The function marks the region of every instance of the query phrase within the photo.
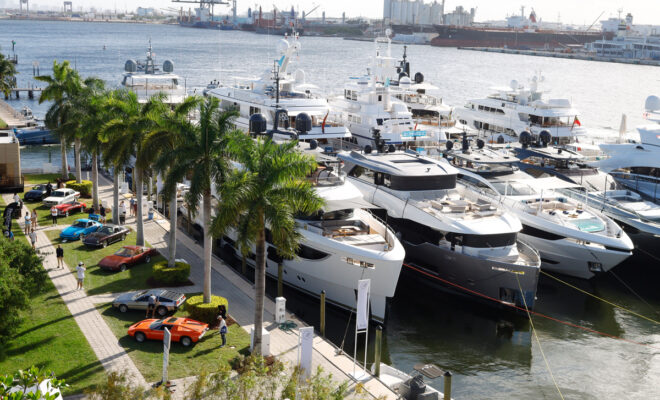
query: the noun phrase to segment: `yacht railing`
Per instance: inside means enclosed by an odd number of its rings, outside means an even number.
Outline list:
[[[611,176],[625,181],[630,181],[634,182],[634,188],[629,184],[624,184],[624,186],[627,186],[639,193],[639,183],[649,183],[654,185],[654,191],[652,201],[657,202],[658,198],[659,200],[658,194],[660,194],[659,188],[660,182],[660,178],[651,176],[632,173],[626,172],[617,172],[615,171],[610,173]]]

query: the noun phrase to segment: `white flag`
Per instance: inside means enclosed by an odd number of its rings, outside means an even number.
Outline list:
[[[362,280],[359,280],[358,285],[357,313],[357,325],[356,327],[358,330],[367,329],[369,320],[369,311],[370,283],[370,279],[366,279]]]

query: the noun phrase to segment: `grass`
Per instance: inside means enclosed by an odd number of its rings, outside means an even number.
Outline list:
[[[4,129],[7,128],[8,125],[7,124],[4,120],[0,118],[0,129]]]
[[[50,280],[47,280],[44,293],[34,297],[32,301],[32,309],[24,311],[24,319],[17,334],[11,339],[5,347],[6,358],[0,360],[0,374],[12,374],[19,369],[25,369],[34,365],[54,371],[58,378],[65,379],[70,386],[63,391],[64,396],[81,392],[85,389],[103,382],[106,376],[103,368],[74,319]]]
[[[239,353],[247,355],[249,351],[250,336],[237,323],[228,327],[227,340],[227,346],[220,348],[221,339],[216,330],[209,330],[199,342],[188,348],[174,342],[171,344],[168,374],[169,379],[175,379],[197,375],[202,371],[216,371],[220,365],[225,365]],[[148,382],[159,381],[162,375],[163,343],[158,341],[147,341],[139,344],[134,338],[127,335],[128,327],[144,318],[144,311],[129,311],[125,313],[120,312],[109,304],[98,305],[97,308],[112,331],[119,340],[119,344],[124,348]],[[178,316],[187,316],[186,312],[179,310],[173,315]]]
[[[31,211],[36,210],[38,218],[37,219],[39,226],[47,226],[52,225],[52,218],[50,212],[50,208],[45,206],[40,202],[24,202],[25,206]],[[80,212],[78,213],[73,213],[67,217],[63,216],[58,217],[57,221],[58,225],[71,225],[76,220],[82,218],[87,218],[88,214],[84,212]],[[85,203],[86,207],[90,207],[92,203],[92,198],[80,198],[79,202]],[[111,222],[112,218],[112,212],[106,212],[106,221]]]
[[[153,257],[149,264],[139,264],[129,268],[123,272],[109,272],[98,268],[98,262],[103,258],[114,253],[124,245],[136,245],[136,235],[132,232],[127,236],[126,240],[115,243],[104,248],[88,248],[79,241],[68,242],[64,243],[59,238],[60,230],[45,231],[47,236],[54,246],[61,245],[64,250],[64,261],[73,273],[79,261],[84,262],[87,269],[84,285],[87,293],[93,295],[104,293],[117,293],[147,288],[151,286],[146,282],[152,275],[152,264],[164,260],[162,256]]]
[[[50,181],[55,188],[57,179],[61,177],[61,173],[55,173],[53,174],[26,174],[24,177],[24,181],[25,185],[33,185],[41,183],[45,184]],[[75,175],[70,173],[69,174],[69,179],[75,179]]]

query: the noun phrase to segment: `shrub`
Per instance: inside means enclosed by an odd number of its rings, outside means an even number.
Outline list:
[[[73,189],[81,193],[81,197],[91,197],[92,189],[92,182],[87,180],[82,180],[80,184],[74,180],[66,181],[66,187]]]
[[[217,296],[211,296],[211,303],[203,303],[203,295],[197,295],[189,298],[188,299],[185,304],[185,310],[189,313],[190,318],[210,324],[214,323],[218,312],[218,305],[225,305],[229,311],[227,298]]]
[[[184,283],[187,282],[190,274],[190,266],[188,263],[180,262],[176,262],[174,267],[169,267],[167,259],[153,264],[153,278],[160,283],[171,285],[172,284]]]

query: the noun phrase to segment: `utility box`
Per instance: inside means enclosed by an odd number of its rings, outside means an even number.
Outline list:
[[[275,322],[279,324],[286,322],[286,299],[283,297],[276,297],[275,302]]]
[[[262,328],[262,351],[261,355],[263,356],[267,356],[271,355],[270,350],[270,334],[267,330]],[[250,347],[250,351],[253,352],[254,348],[254,326],[251,330],[250,334],[251,338]]]

